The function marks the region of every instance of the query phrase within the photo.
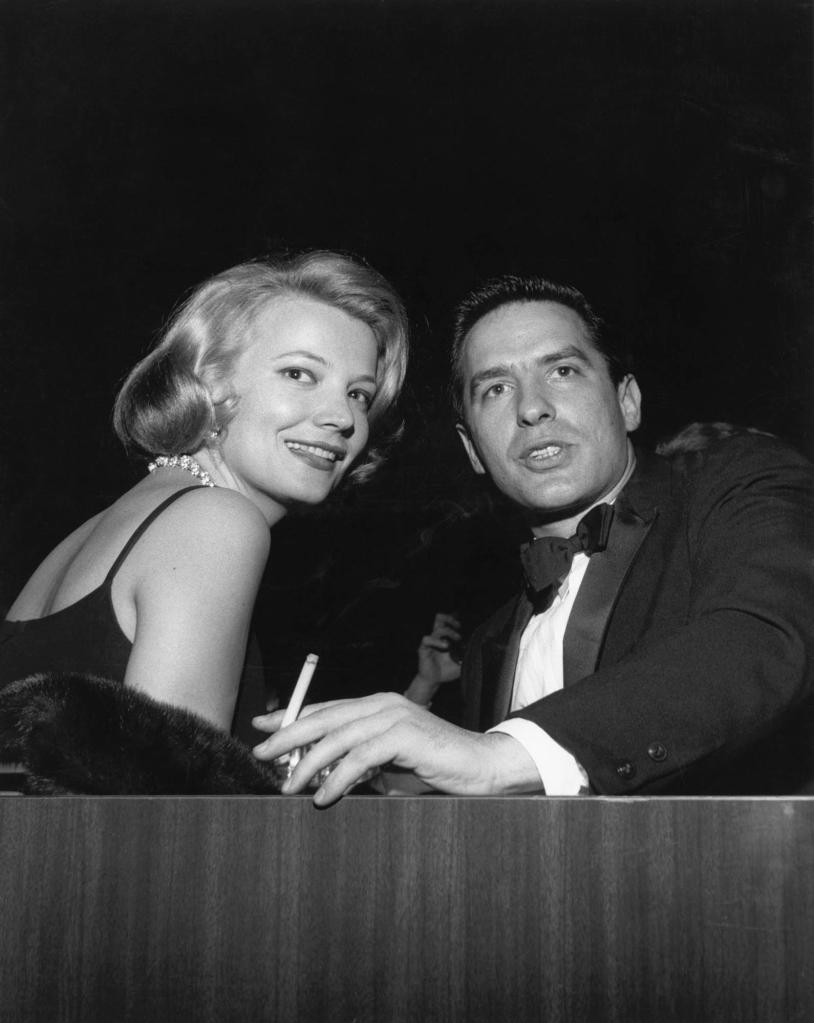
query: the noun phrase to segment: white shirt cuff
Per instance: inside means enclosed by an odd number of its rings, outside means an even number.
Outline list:
[[[556,742],[541,728],[530,721],[520,718],[513,718],[500,723],[487,731],[492,732],[502,732],[516,739],[526,750],[534,761],[540,775],[542,785],[547,795],[573,796],[586,792],[589,784],[587,774],[571,754]]]

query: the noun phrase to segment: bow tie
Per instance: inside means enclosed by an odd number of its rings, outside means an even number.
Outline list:
[[[570,570],[574,554],[584,551],[589,556],[606,548],[613,516],[613,507],[608,504],[600,504],[589,511],[580,521],[573,536],[569,538],[555,537],[541,537],[520,546],[520,554],[528,595],[534,607],[534,614],[539,614],[551,605],[557,588]]]

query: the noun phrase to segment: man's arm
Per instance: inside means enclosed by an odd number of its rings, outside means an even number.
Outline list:
[[[814,569],[812,473],[810,464],[777,442],[748,437],[720,444],[690,486],[685,524],[667,560],[685,557],[687,572],[664,575],[658,585],[687,587],[684,603],[656,594],[657,605],[683,609],[674,621],[656,621],[619,661],[520,711],[517,715],[538,725],[575,756],[588,773],[595,791],[611,793],[664,790],[712,760],[724,765],[771,730],[811,695],[814,682],[810,665],[814,646]],[[646,573],[647,563],[633,568]],[[652,556],[645,546],[642,558]]]
[[[578,758],[598,792],[633,792],[667,785],[686,770],[716,755],[726,758],[772,729],[783,715],[810,696],[814,684],[809,667],[814,657],[814,551],[812,541],[812,477],[810,465],[778,443],[744,444],[733,439],[712,459],[695,490],[683,540],[691,573],[681,619],[647,636],[617,663],[525,708],[517,715],[533,721]],[[315,798],[320,806],[333,802],[371,767],[389,764],[414,772],[435,789],[460,795],[539,791],[539,774],[530,755],[511,737],[494,733],[483,735],[451,726],[394,694],[381,695],[305,709],[306,717],[255,748],[260,759],[273,759],[300,745],[322,740],[301,762],[287,791],[301,791],[310,777],[339,757],[345,757]],[[282,713],[254,719],[258,728],[277,731]]]

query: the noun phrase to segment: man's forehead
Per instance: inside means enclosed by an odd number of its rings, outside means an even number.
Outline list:
[[[473,325],[465,338],[464,361],[470,369],[485,362],[510,360],[515,358],[534,359],[566,347],[580,349],[592,363],[601,356],[590,338],[585,322],[575,310],[554,301],[511,302],[489,312]]]

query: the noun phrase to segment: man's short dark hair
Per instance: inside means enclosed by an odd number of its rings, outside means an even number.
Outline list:
[[[475,288],[461,300],[454,310],[450,389],[452,403],[457,415],[463,419],[463,383],[461,366],[464,343],[467,335],[479,320],[496,309],[509,304],[545,301],[557,303],[571,309],[579,315],[585,326],[589,339],[605,360],[612,380],[616,384],[622,381],[627,373],[626,361],[609,343],[607,326],[580,291],[571,286],[556,283],[538,276],[520,276],[508,274],[492,278]]]

